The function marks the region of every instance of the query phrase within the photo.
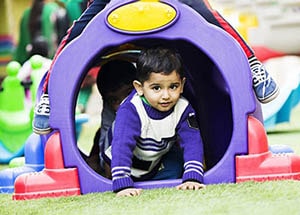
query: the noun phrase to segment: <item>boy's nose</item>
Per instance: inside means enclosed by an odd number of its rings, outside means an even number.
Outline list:
[[[168,90],[163,90],[162,95],[163,100],[164,99],[168,99],[170,97],[169,94]]]

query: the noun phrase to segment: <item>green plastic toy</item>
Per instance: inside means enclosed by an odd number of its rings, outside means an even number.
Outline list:
[[[17,75],[21,66],[18,62],[12,60],[7,66],[6,70],[7,76],[2,83],[3,91],[0,92],[0,147],[3,152],[0,153],[0,163],[7,163],[13,158],[20,155],[23,148],[25,142],[28,137],[32,132],[31,120],[30,115],[30,108],[25,106],[25,95],[24,88],[17,77]]]
[[[31,96],[33,105],[35,103],[36,93],[41,80],[43,75],[44,75],[44,71],[42,72],[40,72],[43,66],[43,57],[39,55],[33,55],[30,59],[30,63],[32,71],[31,76],[32,84],[30,88]]]

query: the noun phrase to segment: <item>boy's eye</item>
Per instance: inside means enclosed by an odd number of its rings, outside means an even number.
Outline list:
[[[155,91],[159,91],[160,90],[160,86],[154,86],[152,89]]]
[[[172,86],[171,84],[170,89],[175,90],[178,88],[178,85],[176,84],[173,85]]]

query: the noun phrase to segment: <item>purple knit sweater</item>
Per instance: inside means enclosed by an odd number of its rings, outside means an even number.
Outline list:
[[[117,113],[113,133],[111,153],[112,158],[111,162],[113,186],[113,191],[117,192],[125,188],[134,187],[134,178],[138,177],[142,180],[145,175],[157,170],[156,166],[158,165],[161,158],[172,146],[176,142],[178,141],[184,153],[184,171],[182,181],[194,181],[203,182],[203,146],[200,132],[195,123],[195,112],[191,106],[185,98],[181,98],[174,108],[167,112],[161,112],[153,108],[141,100],[135,92],[132,92],[126,100],[121,105]],[[133,157],[135,157],[134,162],[150,163],[151,164],[142,170],[136,168],[133,162]]]

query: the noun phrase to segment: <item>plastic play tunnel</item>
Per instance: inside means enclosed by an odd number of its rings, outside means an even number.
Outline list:
[[[111,181],[94,172],[84,161],[81,156],[76,143],[74,117],[76,100],[82,80],[96,60],[111,53],[119,47],[129,43],[131,47],[144,48],[159,45],[163,45],[177,49],[182,56],[186,72],[187,82],[184,91],[184,96],[189,100],[196,111],[204,144],[206,169],[204,180],[205,184],[235,182],[235,156],[248,153],[248,133],[247,122],[249,114],[254,113],[256,103],[252,91],[250,71],[249,65],[246,57],[236,41],[225,32],[209,24],[193,10],[177,1],[166,0],[162,2],[156,1],[116,1],[112,2],[91,21],[81,35],[69,44],[62,52],[55,63],[50,77],[49,90],[51,109],[50,125],[59,132],[59,138],[55,139],[61,144],[62,156],[65,170],[77,168],[81,194],[112,190]],[[135,183],[137,187],[151,188],[173,186],[180,183],[180,179],[176,180],[152,181]],[[153,25],[142,27],[138,25],[128,26],[122,24],[123,12],[128,16],[138,16],[133,18],[141,20],[140,25],[148,20],[154,20]],[[147,13],[126,13],[126,10],[134,10],[138,3],[139,9],[144,7]],[[155,13],[148,13],[148,9],[159,7],[163,6],[166,10],[155,10]]]

